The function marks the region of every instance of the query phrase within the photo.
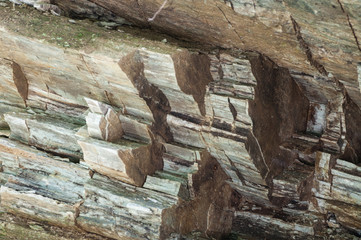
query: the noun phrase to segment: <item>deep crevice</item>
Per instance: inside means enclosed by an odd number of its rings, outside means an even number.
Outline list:
[[[207,123],[203,121],[198,118],[193,117],[186,114],[185,114],[178,112],[171,111],[170,113],[171,115],[181,119],[195,124],[202,125],[206,125]]]
[[[361,156],[361,135],[360,131],[354,131],[351,129],[358,129],[361,124],[361,111],[357,105],[347,93],[345,99],[343,107],[345,113],[346,133],[346,139],[348,143],[343,154],[339,158],[351,162],[355,164],[359,164],[361,162],[361,158],[357,156]]]
[[[51,156],[59,157],[62,158],[69,159],[70,162],[78,164],[80,163],[80,160],[81,158],[68,155],[59,153],[51,150],[52,149],[45,149],[41,147],[34,145],[29,145],[33,147],[34,147],[38,150],[42,152],[44,152],[50,155]]]
[[[224,171],[217,160],[208,151],[201,151],[201,158],[199,162],[199,169],[196,173],[192,175],[192,184],[191,188],[194,190],[196,197],[189,201],[183,201],[170,209],[164,210],[162,214],[164,220],[172,219],[172,221],[163,222],[161,229],[163,238],[168,237],[170,233],[174,233],[187,234],[193,231],[199,231],[203,233],[203,236],[208,238],[223,239],[230,232],[234,208],[239,203],[239,199],[234,196],[235,192],[226,181],[230,178]],[[176,216],[175,219],[170,216]]]
[[[249,108],[249,113],[253,122],[253,132],[261,148],[265,163],[269,171],[269,178],[280,173],[290,164],[294,161],[295,156],[288,151],[285,151],[281,146],[284,142],[290,139],[295,132],[306,132],[307,115],[309,104],[308,100],[299,88],[287,69],[281,68],[265,56],[261,55],[250,59],[253,74],[258,82],[255,88],[255,99],[250,101]],[[267,171],[265,168],[262,175],[265,176]]]

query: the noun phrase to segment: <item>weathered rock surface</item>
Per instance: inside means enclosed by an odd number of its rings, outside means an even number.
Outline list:
[[[77,222],[81,228],[89,232],[100,233],[105,236],[116,239],[156,239],[160,238],[160,234],[163,219],[162,217],[164,210],[177,204],[177,199],[160,193],[156,193],[143,188],[138,188],[118,182],[114,182],[104,179],[98,179],[95,177],[85,185],[85,193],[87,197],[79,210],[80,213]]]
[[[83,190],[81,186],[89,177],[88,170],[63,159],[48,156],[43,152],[32,148],[14,141],[2,138],[0,143],[2,166],[2,175],[6,173],[7,178],[6,183],[2,185],[0,190],[1,202],[1,208],[12,213],[24,215],[28,217],[62,226],[75,226],[75,220],[77,213],[77,209],[82,202],[84,197]]]
[[[0,211],[55,226],[65,227],[80,234],[86,232],[113,239],[181,239],[186,236],[197,240],[196,233],[203,237],[220,239],[237,235],[249,238],[302,239],[354,239],[361,236],[361,132],[361,66],[361,26],[360,3],[356,1],[287,1],[242,0],[180,1],[58,0],[44,1],[0,1],[0,36]],[[150,36],[135,29],[122,26],[129,24],[143,28],[144,32],[163,32],[189,42],[182,42],[158,33]],[[70,21],[59,14],[76,19]]]

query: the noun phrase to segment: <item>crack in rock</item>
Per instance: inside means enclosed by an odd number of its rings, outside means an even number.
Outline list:
[[[232,0],[224,0],[224,3],[227,4],[227,2],[231,4],[230,5],[232,9],[233,10],[234,10],[234,6]]]
[[[230,98],[228,98],[229,107],[231,112],[234,119],[235,121],[237,117],[237,111],[233,104],[230,102]]]
[[[242,37],[240,35],[236,30],[231,22],[227,17],[223,10],[216,4],[217,7],[221,12],[225,19],[231,26],[233,30],[241,41],[242,41]]]
[[[294,29],[297,39],[298,40],[300,45],[305,51],[307,58],[311,65],[317,69],[320,73],[326,76],[328,75],[328,74],[323,65],[316,60],[315,60],[311,50],[307,43],[304,39],[301,32],[301,28],[294,18],[291,16],[290,16]]]
[[[357,46],[359,51],[361,51],[361,45],[358,39],[354,28],[351,22],[349,15],[344,8],[342,2],[341,4],[341,0],[337,0],[343,12],[346,16],[347,20],[353,35],[355,39],[356,43]]]

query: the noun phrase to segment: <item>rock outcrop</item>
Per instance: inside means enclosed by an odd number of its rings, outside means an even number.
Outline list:
[[[50,232],[53,236],[82,239],[177,239],[226,238],[325,239],[355,239],[361,236],[361,92],[361,26],[360,3],[353,1],[290,1],[238,0],[184,1],[52,0],[48,1],[0,0],[0,210],[10,220],[0,228],[0,235],[12,237],[14,226],[37,226],[40,240]],[[67,234],[60,234],[58,228],[66,229]],[[24,236],[22,227],[17,236]]]

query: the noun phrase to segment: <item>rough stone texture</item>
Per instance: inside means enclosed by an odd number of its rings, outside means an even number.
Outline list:
[[[58,0],[44,1],[17,0],[12,4],[1,0],[0,20],[0,211],[81,232],[87,232],[114,239],[197,239],[201,237],[221,239],[240,236],[245,238],[304,239],[353,239],[361,236],[361,133],[360,50],[361,28],[360,2],[347,0],[319,1],[304,0],[300,1],[230,0],[184,1]],[[142,27],[148,34],[140,33],[135,27]],[[32,11],[32,6],[43,12]],[[70,20],[58,14],[74,18]],[[132,28],[121,26],[132,24]]]
[[[118,118],[117,114],[111,107],[97,101],[90,99],[86,98],[86,100],[91,112],[89,112],[86,118],[87,123],[87,127],[89,136],[95,138],[112,142],[115,142],[121,139],[123,132],[122,125],[119,118]]]
[[[120,182],[116,183],[111,181],[94,178],[85,185],[85,194],[89,196],[79,210],[80,212],[77,222],[81,228],[89,232],[100,233],[105,236],[116,239],[158,239],[160,236],[160,227],[162,224],[162,215],[164,210],[171,207],[177,203],[177,199],[160,193],[156,193],[143,188],[136,188],[130,185],[126,185]]]
[[[5,119],[10,128],[11,132],[10,138],[13,139],[19,140],[29,145],[37,147],[56,154],[73,158],[81,158],[81,150],[77,143],[76,133],[81,126],[79,122],[71,122],[72,119],[67,118],[65,119],[57,117],[53,115],[40,114],[16,113],[5,114]]]
[[[40,151],[14,141],[2,138],[0,143],[2,166],[2,174],[6,174],[8,177],[5,184],[1,186],[0,203],[1,208],[9,212],[22,215],[62,226],[75,226],[75,220],[77,213],[77,209],[82,202],[84,197],[83,190],[81,186],[89,177],[88,170],[78,165],[70,163],[65,159],[55,158],[47,155]]]
[[[85,140],[79,140],[78,143],[82,148],[84,155],[84,161],[93,169],[98,172],[103,174],[137,186],[142,186],[147,175],[152,173],[157,169],[161,168],[157,162],[152,162],[152,150],[151,145],[145,145],[127,141],[123,141],[116,144],[89,139]]]

